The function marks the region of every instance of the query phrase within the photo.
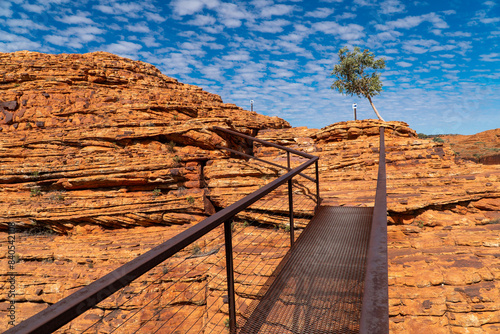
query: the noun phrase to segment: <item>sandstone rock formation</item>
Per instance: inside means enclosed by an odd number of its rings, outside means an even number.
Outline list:
[[[80,224],[95,224],[106,227],[126,227],[194,221],[207,214],[205,185],[202,170],[207,161],[225,156],[213,148],[217,145],[229,145],[224,138],[209,129],[215,125],[233,128],[245,133],[254,134],[261,128],[289,127],[288,123],[275,117],[271,118],[247,111],[230,104],[224,104],[219,96],[208,93],[195,86],[183,84],[162,74],[153,66],[142,62],[132,61],[102,52],[80,55],[51,55],[29,52],[18,52],[10,54],[1,54],[0,83],[1,92],[0,107],[0,154],[2,158],[0,181],[5,200],[0,203],[0,229],[6,229],[7,222],[16,222],[20,230],[37,224],[47,226],[58,232],[65,232]]]
[[[413,131],[400,122],[386,124],[375,121],[337,123],[319,131],[302,128],[278,130],[261,130],[258,137],[320,156],[321,197],[326,205],[373,205],[378,160],[378,126],[386,126],[386,156],[387,164],[390,324],[391,333],[495,333],[500,331],[500,260],[498,255],[500,235],[500,166],[477,164],[457,156],[449,145],[429,139],[418,139]]]
[[[500,129],[494,129],[468,136],[460,135],[446,135],[440,136],[454,151],[458,155],[462,158],[485,164],[500,164]]]
[[[500,165],[487,166],[461,159],[448,144],[417,138],[415,132],[404,122],[357,121],[336,123],[322,129],[292,128],[285,121],[256,114],[222,102],[220,97],[165,76],[152,66],[104,53],[77,55],[47,55],[29,52],[0,54],[0,191],[1,267],[7,269],[7,224],[16,222],[17,323],[193,225],[207,216],[252,192],[282,173],[281,169],[245,160],[216,149],[217,145],[239,148],[275,163],[286,165],[286,155],[274,149],[236,139],[212,130],[213,125],[231,128],[273,142],[319,156],[321,195],[325,204],[373,206],[378,159],[379,126],[386,127],[388,193],[390,301],[391,331],[395,333],[491,333],[499,330],[500,316],[498,241],[500,237]],[[72,325],[68,332],[83,328],[110,311],[122,312],[119,317],[103,322],[101,330],[117,325],[117,319],[142,307],[144,298],[160,293],[170,294],[167,284],[180,294],[176,302],[187,306],[181,315],[191,314],[203,321],[190,324],[195,327],[204,325],[222,332],[226,315],[209,307],[225,308],[220,273],[223,268],[220,236],[213,236],[184,251],[173,262],[185,259],[185,265],[166,264],[142,280],[152,287],[142,291],[139,282]],[[285,193],[279,189],[272,204],[260,204],[241,214],[234,231],[240,231],[237,288],[239,308],[247,307],[286,250],[279,230],[259,229],[251,223],[258,220],[280,227],[287,226],[278,205]],[[310,182],[296,183],[296,194],[308,204],[298,210],[307,217],[315,186]],[[0,330],[5,330],[8,286],[3,279],[0,286]],[[131,330],[163,305],[157,303],[126,328]],[[193,271],[187,270],[198,252],[204,255],[204,262]],[[135,294],[141,295],[124,308],[118,306],[122,299]],[[165,274],[177,276],[189,272],[182,280],[164,279]],[[187,303],[196,288],[204,292]],[[303,160],[292,156],[292,168]],[[304,226],[308,219],[298,220],[298,227]],[[197,284],[195,289],[186,289],[186,284]],[[279,214],[267,214],[264,207]]]

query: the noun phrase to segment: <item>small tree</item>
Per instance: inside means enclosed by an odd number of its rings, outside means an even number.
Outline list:
[[[349,52],[347,47],[343,47],[338,53],[340,63],[334,66],[334,71],[330,74],[336,76],[337,80],[333,82],[331,88],[337,90],[342,94],[350,95],[351,96],[356,95],[359,97],[363,96],[367,98],[377,116],[380,120],[384,121],[373,104],[371,97],[378,95],[382,90],[382,84],[380,80],[380,74],[376,70],[385,68],[385,60],[381,59],[375,60],[373,53],[366,49],[361,53],[359,47],[355,47],[353,51]],[[372,68],[374,71],[368,74],[364,72]]]

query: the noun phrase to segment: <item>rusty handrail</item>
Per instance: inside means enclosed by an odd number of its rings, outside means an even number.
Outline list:
[[[384,128],[380,127],[380,136],[379,163],[377,186],[369,244],[362,305],[360,324],[360,334],[384,334],[389,333],[388,281],[387,233],[387,201],[386,178],[385,147]]]
[[[226,129],[218,128],[232,134],[252,139],[266,145],[276,147],[310,159],[278,178],[265,185],[261,188],[181,233],[88,285],[6,331],[5,334],[25,334],[30,333],[37,334],[52,333],[125,286],[187,246],[217,227],[233,218],[236,214],[244,210],[280,186],[284,184],[313,164],[316,166],[317,207],[319,203],[318,157],[307,154],[283,147]],[[235,324],[234,309],[229,311],[234,315],[230,321],[232,332]],[[292,191],[289,182],[289,192]]]

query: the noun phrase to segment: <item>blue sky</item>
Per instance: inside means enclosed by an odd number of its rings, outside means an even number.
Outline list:
[[[382,72],[384,91],[372,100],[384,119],[406,121],[416,131],[428,134],[445,133],[472,134],[500,126],[500,2],[496,0],[401,1],[397,0],[336,0],[300,1],[261,0],[245,1],[208,0],[139,1],[35,0],[0,0],[0,52],[27,50],[49,53],[83,53],[101,50],[154,64],[165,74],[186,83],[201,86],[207,91],[221,95],[224,101],[250,110],[250,100],[254,100],[254,110],[263,114],[282,117],[293,125],[320,128],[335,122],[352,119],[352,103],[358,103],[358,119],[376,118],[367,100],[343,95],[329,89],[334,78],[329,75],[338,59],[337,52],[342,46],[367,48],[377,56],[386,58],[386,67]]]

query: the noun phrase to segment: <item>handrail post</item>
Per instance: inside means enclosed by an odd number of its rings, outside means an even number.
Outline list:
[[[288,190],[289,212],[289,218],[290,240],[290,247],[292,247],[294,243],[294,222],[293,201],[293,184],[292,182],[293,178],[288,180]],[[289,171],[290,169],[290,153],[291,152],[287,151],[287,165]]]
[[[289,211],[289,218],[290,238],[290,246],[292,247],[294,243],[294,221],[293,200],[293,196],[292,179],[291,179],[289,180],[288,181],[288,191]]]
[[[227,219],[224,223],[225,248],[226,256],[226,265],[227,279],[228,295],[229,317],[229,327],[230,333],[236,333],[236,311],[235,300],[234,279],[233,262],[232,239],[232,219]]]
[[[319,178],[319,173],[318,160],[316,160],[315,163],[316,182],[316,208],[315,213],[318,212],[320,205],[320,197]]]
[[[385,147],[384,127],[380,127],[380,134],[379,165],[374,209],[366,262],[366,270],[363,297],[360,321],[360,334],[385,334],[389,333],[389,316],[388,293],[388,264],[387,241],[387,201]]]

